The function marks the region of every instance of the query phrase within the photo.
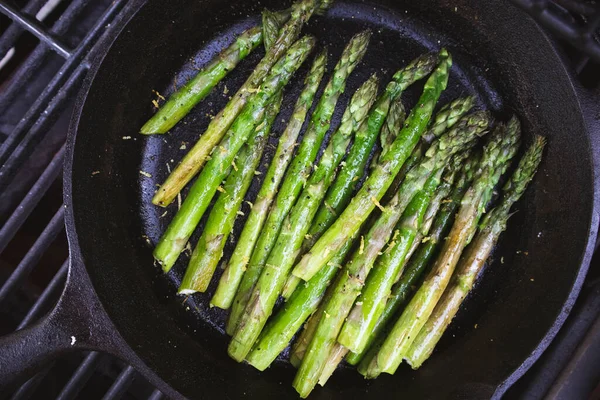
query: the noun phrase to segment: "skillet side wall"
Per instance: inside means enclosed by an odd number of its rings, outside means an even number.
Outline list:
[[[474,397],[489,396],[537,347],[557,319],[567,315],[571,291],[576,291],[588,265],[581,265],[588,245],[594,193],[591,149],[576,95],[564,67],[539,29],[523,14],[505,2],[433,2],[415,5],[389,1],[381,4],[396,10],[399,18],[415,18],[447,35],[440,43],[473,62],[468,77],[493,81],[502,99],[482,99],[489,108],[502,104],[505,112],[515,112],[520,116],[527,139],[533,132],[549,136],[548,150],[535,182],[525,195],[495,253],[495,261],[431,361],[414,374],[403,368],[393,377],[386,376],[368,383],[349,370],[336,374],[326,388],[316,391],[314,398],[329,398],[335,395],[356,398],[365,394],[387,396],[401,388],[404,395],[450,397],[462,394]],[[73,153],[71,182],[74,223],[85,264],[99,298],[119,332],[149,367],[176,389],[189,397],[292,396],[290,367],[283,364],[262,373],[229,360],[225,351],[226,340],[207,322],[197,322],[206,329],[193,333],[172,311],[182,300],[170,292],[167,297],[157,294],[157,281],[163,279],[152,265],[151,248],[145,243],[139,190],[150,190],[151,186],[140,184],[140,157],[149,139],[162,142],[162,138],[126,140],[150,114],[148,90],[169,81],[193,53],[215,34],[257,12],[254,3],[229,1],[171,2],[150,1],[125,28],[94,77],[81,114]],[[282,7],[267,1],[259,7]],[[391,44],[389,50],[402,51]]]

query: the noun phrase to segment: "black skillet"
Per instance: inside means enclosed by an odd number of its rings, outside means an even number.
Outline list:
[[[127,5],[121,26],[106,38],[77,103],[69,139],[65,178],[65,201],[71,262],[66,288],[56,308],[37,325],[0,340],[0,383],[6,384],[24,371],[31,372],[58,354],[73,349],[95,349],[112,353],[126,360],[166,394],[196,398],[226,397],[293,398],[293,368],[282,360],[263,373],[230,360],[226,353],[227,338],[222,332],[224,313],[208,309],[206,294],[183,298],[174,294],[182,274],[188,257],[184,255],[166,278],[153,263],[151,249],[175,211],[176,204],[164,211],[149,204],[155,185],[167,176],[167,166],[183,156],[182,143],[193,141],[206,125],[209,117],[226,103],[225,85],[233,93],[261,55],[261,50],[245,61],[190,115],[166,136],[143,137],[135,133],[152,112],[152,88],[168,96],[175,82],[181,82],[246,26],[256,23],[260,7],[283,8],[288,2],[216,0],[136,0]],[[476,94],[481,105],[493,110],[500,119],[516,112],[523,123],[526,143],[534,132],[548,137],[549,145],[541,169],[497,247],[493,263],[431,359],[417,372],[404,367],[394,375],[368,382],[346,367],[334,375],[326,387],[315,390],[313,398],[405,397],[410,398],[497,398],[531,366],[555,335],[572,307],[588,268],[598,227],[599,187],[595,181],[594,146],[590,132],[600,130],[589,109],[598,99],[576,87],[547,37],[528,16],[504,1],[477,0],[412,2],[391,0],[374,2],[337,2],[326,17],[314,17],[306,29],[330,47],[331,67],[351,34],[368,27],[375,33],[363,63],[352,76],[338,108],[345,104],[350,93],[374,70],[384,78],[421,52],[448,47],[456,60],[443,102],[467,93]],[[288,88],[282,119],[287,117],[306,66]],[[408,105],[412,105],[420,89],[418,85],[404,96]],[[283,124],[280,120],[274,131],[281,132]]]

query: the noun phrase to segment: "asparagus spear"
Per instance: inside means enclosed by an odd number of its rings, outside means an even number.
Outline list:
[[[474,98],[471,96],[457,99],[443,106],[436,114],[429,128],[404,164],[399,173],[397,174],[382,200],[386,203],[396,193],[407,173],[419,160],[425,150],[425,144],[431,143],[436,137],[438,137],[448,129],[452,127],[455,123],[471,109],[474,104]]]
[[[342,263],[351,247],[350,242],[325,267],[307,283],[296,290],[291,298],[269,323],[265,327],[251,352],[247,358],[248,363],[261,371],[267,368],[276,357],[281,353],[304,322],[315,310],[320,303],[326,290],[336,273],[341,267]],[[293,350],[291,360],[292,364],[297,365],[303,355],[302,351],[306,348],[307,343],[302,344],[311,335],[309,325],[317,322],[308,322],[306,327]],[[314,313],[310,320],[316,321],[320,318]]]
[[[381,198],[406,159],[414,148],[427,125],[434,106],[446,85],[451,64],[451,58],[446,50],[442,50],[439,56],[441,61],[426,83],[422,94],[417,106],[412,110],[402,130],[390,148],[382,158],[361,188],[340,216],[328,229],[294,268],[293,274],[304,280],[308,280],[334,256],[348,239],[357,231]]]
[[[264,37],[263,42],[265,50],[268,51],[273,45],[279,36],[279,32],[284,22],[280,24],[280,20],[276,13],[275,13],[266,9],[262,13],[262,32]]]
[[[407,253],[404,261],[400,268],[400,272],[394,281],[395,284],[400,277],[401,273],[421,242],[428,233],[432,225],[434,218],[438,212],[443,200],[450,194],[455,178],[459,173],[463,163],[471,154],[471,148],[454,156],[448,168],[445,171],[441,183],[437,189],[435,194],[432,199],[423,218],[423,222],[415,237],[415,238]]]
[[[406,119],[406,112],[400,96],[391,103],[385,122],[381,128],[381,131],[379,135],[381,149],[378,158],[383,157],[392,145],[403,125]]]
[[[369,276],[365,288],[361,293],[342,328],[335,344],[326,361],[318,382],[322,387],[334,372],[337,366],[350,350],[343,343],[343,334],[348,331],[347,327],[352,324],[363,322],[359,312],[363,306],[372,302],[365,302],[365,298],[373,298],[373,289],[380,289],[376,285],[386,285],[380,281],[382,268],[389,268],[389,263],[398,257],[399,249],[408,246],[412,237],[415,237],[428,209],[427,205],[440,181],[441,170],[430,178],[423,189],[413,199],[405,211],[394,236],[394,240],[388,245],[388,249],[378,259],[374,270]],[[379,299],[383,307],[389,292],[389,288],[386,294]],[[368,315],[368,304],[365,308]],[[400,261],[397,265],[404,265]],[[399,274],[395,270],[393,274]]]
[[[418,80],[422,79],[432,71],[439,60],[438,55],[432,53],[423,55],[414,60],[410,64],[396,72],[388,85],[377,101],[369,115],[368,122],[361,126],[343,166],[329,190],[323,203],[319,209],[309,232],[310,238],[304,246],[304,250],[309,250],[317,240],[330,226],[348,204],[359,180],[365,169],[369,156],[390,109],[390,105],[398,100],[404,90]],[[396,124],[400,121],[404,122],[404,116],[395,115],[389,123]],[[394,115],[401,110],[396,109]],[[399,130],[394,127],[393,132]],[[392,134],[386,137],[391,138]]]
[[[169,98],[149,120],[141,127],[140,134],[164,134],[185,116],[191,109],[208,95],[214,86],[226,76],[242,60],[262,42],[263,36],[260,27],[253,27],[241,33],[228,48],[224,50],[203,69],[173,94]]]
[[[245,82],[228,103],[211,121],[209,125],[198,141],[169,176],[159,189],[152,200],[153,204],[165,207],[169,205],[186,184],[199,172],[210,153],[221,140],[248,102],[249,98],[258,88],[272,69],[277,61],[284,55],[299,36],[302,27],[308,20],[319,4],[318,0],[300,0],[292,6],[292,13],[290,19],[281,30],[277,40],[265,55]]]
[[[349,42],[341,56],[311,118],[309,126],[303,137],[297,153],[286,173],[274,203],[271,207],[268,217],[254,248],[252,255],[233,302],[226,329],[229,334],[235,332],[239,320],[247,303],[252,290],[261,273],[267,259],[274,245],[285,217],[294,204],[300,192],[308,177],[319,148],[325,134],[329,128],[332,115],[340,95],[343,93],[348,77],[362,58],[366,50],[371,34],[366,30],[354,36]]]
[[[428,131],[423,136],[423,140],[428,143],[432,142],[437,137],[438,137],[448,129],[452,127],[463,116],[473,108],[476,99],[472,96],[465,96],[467,97],[458,98],[445,105],[437,112],[433,121]]]
[[[485,206],[491,197],[494,187],[516,152],[519,143],[520,129],[517,119],[513,117],[507,126],[501,125],[497,128],[485,147],[482,162],[482,168],[475,179],[473,184],[462,199],[461,206],[451,231],[438,257],[426,279],[395,324],[379,351],[373,358],[367,367],[360,370],[368,378],[376,377],[382,372],[393,374],[405,356],[416,336],[427,320],[446,286],[463,249],[472,237],[475,231],[477,223],[484,210]]]
[[[314,37],[306,36],[293,45],[284,56],[277,62],[257,93],[254,101],[247,104],[242,112],[223,139],[191,189],[181,208],[173,219],[154,250],[154,257],[162,266],[164,271],[168,272],[180,254],[209,204],[221,181],[225,178],[228,169],[237,153],[255,129],[255,124],[261,119],[273,96],[285,86],[293,74],[306,58],[310,51],[314,47],[315,41]]]
[[[236,167],[229,175],[223,187],[223,191],[219,196],[213,207],[198,243],[191,257],[186,273],[178,290],[179,294],[191,294],[197,292],[205,292],[211,280],[217,265],[223,254],[223,250],[246,192],[251,184],[254,173],[259,163],[272,125],[280,109],[282,95],[280,91],[274,98],[271,106],[267,109],[259,130],[247,143],[241,150],[237,158]]]
[[[387,138],[382,140],[382,145],[384,149],[392,142],[386,144],[386,141],[393,137],[400,130],[405,119],[405,111],[399,96],[389,107],[389,112],[382,127],[380,136]],[[318,238],[329,226],[333,220],[329,220],[329,215],[334,216],[335,209],[325,201],[318,210],[326,208],[325,219],[318,220],[318,214],[315,216],[308,234],[303,243],[299,255],[300,256],[310,249]],[[302,280],[294,275],[290,275],[287,280],[282,291],[282,296],[287,299]],[[339,203],[342,198],[338,198],[338,201],[333,201],[337,208],[347,204]],[[353,176],[358,180],[362,172],[362,170]],[[371,113],[376,112],[373,109]],[[369,155],[366,151],[364,154]]]
[[[333,374],[337,368],[340,363],[344,358],[348,352],[347,348],[336,342],[328,356],[320,376],[319,375],[318,383],[320,386],[324,386],[328,380]]]
[[[318,8],[316,11],[316,13],[320,15],[324,15],[330,7],[333,2],[333,0],[321,0]]]
[[[347,343],[340,341],[338,334],[354,302],[361,291],[376,258],[390,238],[394,227],[403,213],[406,207],[426,183],[429,192],[437,187],[443,168],[451,156],[463,147],[468,145],[487,128],[489,117],[487,113],[477,113],[466,118],[452,130],[432,144],[423,160],[409,172],[406,180],[398,192],[386,206],[381,215],[372,226],[364,238],[364,244],[359,251],[355,252],[351,260],[345,267],[335,287],[324,311],[330,317],[321,320],[294,381],[294,386],[301,396],[307,396],[313,388],[319,378],[336,339],[347,348]],[[413,215],[422,213],[414,209],[425,209],[427,201],[422,199],[413,209],[407,211]],[[410,243],[411,239],[405,238]]]
[[[479,164],[479,157],[471,156],[462,166],[461,174],[448,199],[444,201],[440,211],[434,218],[429,235],[429,240],[420,244],[417,252],[408,265],[399,282],[393,287],[391,295],[387,301],[383,312],[377,321],[363,351],[356,353],[350,353],[345,360],[353,365],[358,364],[363,358],[375,339],[379,339],[387,323],[405,302],[433,257],[436,251],[441,245],[453,220],[454,215],[472,179],[472,175]],[[365,361],[365,365],[376,352],[376,346],[368,352]]]
[[[346,320],[337,338],[338,343],[354,352],[359,352],[364,348],[375,323],[381,314],[386,300],[390,293],[393,282],[416,235],[422,223],[425,212],[433,194],[441,180],[442,168],[429,178],[423,189],[416,194],[407,207],[396,227],[392,241],[388,243],[388,249],[378,258],[373,270],[368,276],[366,282]]]
[[[211,305],[226,309],[230,308],[255,244],[277,190],[292,156],[297,138],[300,132],[312,103],[324,73],[327,60],[327,52],[325,48],[315,59],[309,72],[304,81],[304,87],[297,100],[291,117],[285,130],[279,139],[279,143],[260,189],[255,200],[227,267],[222,276],[216,291],[211,301]]]
[[[343,157],[354,132],[366,117],[377,93],[378,79],[374,74],[354,94],[342,118],[341,124],[330,140],[318,164],[310,177],[297,202],[285,219],[276,242],[265,264],[262,272],[252,292],[228,349],[230,356],[239,361],[243,360],[256,340],[271,313],[281,289],[294,262],[310,223],[334,176],[336,168]]]
[[[546,140],[540,136],[536,136],[533,143],[525,153],[513,175],[504,187],[504,193],[499,205],[486,214],[481,224],[479,232],[460,259],[457,269],[450,284],[437,304],[433,312],[415,339],[405,357],[408,363],[415,369],[419,368],[422,364],[431,354],[435,346],[457,312],[462,302],[473,286],[474,282],[484,265],[500,235],[506,228],[507,222],[511,215],[510,210],[513,204],[520,198],[535,174],[541,159]]]

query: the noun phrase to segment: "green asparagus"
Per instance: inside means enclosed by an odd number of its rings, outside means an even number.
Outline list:
[[[436,114],[429,129],[423,136],[423,140],[428,143],[432,142],[437,137],[438,137],[448,129],[452,127],[460,118],[472,109],[476,99],[472,96],[468,96],[453,100],[453,101],[443,106]]]
[[[507,125],[499,125],[484,148],[484,154],[482,160],[482,167],[473,184],[462,199],[461,206],[451,231],[436,261],[427,277],[394,326],[378,352],[371,360],[368,366],[359,370],[369,378],[377,377],[381,372],[393,374],[404,358],[416,336],[427,320],[440,297],[448,282],[465,245],[470,241],[476,229],[477,222],[484,211],[484,207],[490,199],[494,188],[518,148],[520,133],[520,127],[517,119],[513,118]]]
[[[246,105],[242,112],[223,139],[191,189],[181,208],[178,212],[161,238],[154,251],[154,257],[161,265],[164,271],[168,272],[176,261],[209,204],[219,185],[224,178],[236,154],[255,130],[256,123],[261,119],[273,96],[282,89],[305,59],[314,46],[316,40],[312,37],[306,36],[293,45],[284,56],[276,63],[271,72],[259,89],[254,100]]]
[[[434,218],[438,212],[443,200],[447,198],[452,188],[456,176],[460,171],[463,162],[471,156],[471,148],[454,156],[449,166],[444,172],[441,183],[434,194],[423,218],[423,222],[420,229],[418,230],[414,240],[406,255],[404,263],[400,268],[401,273],[404,270],[405,265],[412,256],[421,242],[427,235],[432,225]],[[396,283],[400,277],[400,273],[393,282]]]
[[[319,209],[309,232],[309,239],[303,247],[308,251],[317,240],[331,225],[348,204],[365,169],[369,156],[390,109],[390,105],[399,100],[403,91],[415,82],[425,77],[433,70],[439,59],[438,54],[430,53],[421,56],[414,60],[410,64],[396,72],[388,85],[373,107],[366,123],[361,126],[343,166],[329,190],[323,203]],[[394,116],[391,122],[397,123],[405,118],[400,116]]]
[[[375,323],[381,314],[386,300],[390,293],[392,286],[407,253],[422,223],[425,212],[433,194],[441,180],[442,168],[428,179],[422,190],[417,193],[406,208],[394,231],[394,235],[387,248],[377,260],[364,285],[337,338],[338,343],[353,352],[358,352],[362,351]]]
[[[388,114],[382,127],[380,136],[384,136],[390,138],[401,129],[403,123],[405,118],[405,111],[400,99],[398,96],[389,108]],[[317,214],[314,219],[311,227],[303,242],[299,255],[302,256],[305,252],[309,250],[318,238],[329,226],[333,220],[329,220],[319,219]],[[302,280],[295,276],[290,274],[286,282],[282,291],[282,296],[287,299],[293,292],[298,285]],[[319,211],[325,207],[327,209],[323,216],[334,215],[335,209],[325,201],[321,205]],[[346,205],[335,200],[334,204],[337,208]],[[357,172],[353,179],[358,180],[363,171]],[[365,151],[364,155],[369,155]],[[338,200],[344,200],[339,197]],[[371,113],[375,112],[372,109]],[[336,183],[339,181],[336,179]]]
[[[275,358],[281,353],[304,322],[315,310],[320,303],[327,288],[337,272],[341,268],[343,261],[351,247],[349,244],[316,275],[308,282],[296,290],[291,298],[269,323],[265,327],[253,349],[247,358],[248,363],[260,370],[266,369]],[[307,345],[299,345],[304,341],[308,341],[308,337],[303,334],[298,340],[298,344],[292,351],[292,355],[296,354],[296,362],[292,358],[290,362],[298,364],[303,354],[300,354]],[[319,319],[314,313],[312,318]],[[310,332],[306,332],[309,337]]]
[[[332,136],[319,162],[307,182],[297,202],[285,218],[275,245],[266,261],[261,274],[253,290],[228,349],[230,356],[239,361],[243,360],[256,340],[271,313],[280,292],[291,268],[316,211],[322,200],[328,187],[335,176],[335,170],[342,159],[354,132],[366,117],[377,93],[378,79],[374,74],[356,91],[344,113],[340,126]]]
[[[293,270],[293,274],[304,280],[308,280],[330,260],[350,237],[355,233],[376,206],[407,158],[413,150],[429,122],[433,109],[442,91],[446,87],[450,68],[452,63],[451,58],[446,50],[442,50],[439,55],[440,63],[425,84],[424,90],[418,103],[411,112],[403,128],[389,150],[381,159],[362,187],[348,205],[338,219],[334,222],[296,266]]]
[[[269,209],[289,163],[292,157],[296,142],[323,76],[327,62],[327,52],[325,48],[315,59],[310,70],[305,79],[303,89],[298,98],[287,126],[279,139],[278,145],[261,187],[257,195],[238,241],[227,266],[220,280],[216,291],[211,301],[211,305],[226,309],[230,308],[255,244],[265,220]]]
[[[418,250],[407,266],[399,281],[392,289],[391,295],[387,301],[383,312],[377,321],[363,351],[349,354],[345,360],[352,365],[357,365],[363,358],[369,348],[375,340],[379,340],[384,328],[392,317],[405,302],[433,257],[436,251],[441,245],[453,220],[454,215],[460,204],[462,198],[471,182],[474,171],[479,166],[479,157],[471,156],[462,166],[460,175],[456,184],[453,188],[450,197],[443,202],[440,212],[436,215],[429,233],[429,240],[423,242],[419,245]],[[366,365],[371,356],[376,353],[376,349],[369,350],[365,359]]]
[[[262,42],[263,36],[259,27],[253,27],[240,34],[233,43],[183,86],[175,92],[141,128],[140,133],[145,134],[164,134],[189,113],[191,109],[208,95],[215,85],[225,77],[242,60],[255,48]]]
[[[399,252],[400,247],[406,249],[415,236],[425,216],[428,203],[440,181],[441,169],[439,172],[430,178],[422,189],[413,199],[406,209],[399,223],[393,240],[388,244],[388,248],[378,259],[373,272],[369,275],[364,289],[360,294],[343,326],[336,343],[330,352],[319,378],[319,384],[323,386],[349,351],[349,347],[343,344],[345,335],[348,331],[348,326],[364,323],[361,313],[356,313],[364,308],[368,313],[368,309],[375,306],[372,301],[374,294],[374,289],[380,292],[387,291],[377,300],[382,303],[381,307],[385,306],[385,301],[389,293],[389,289],[382,289],[386,283],[381,281],[381,271],[393,260],[402,256]],[[397,274],[397,271],[387,271],[389,280],[391,281],[391,274]],[[398,261],[397,266],[404,265]],[[391,287],[390,282],[386,286]]]
[[[228,177],[219,196],[212,209],[197,245],[192,255],[184,277],[178,291],[181,294],[189,294],[197,292],[205,292],[211,280],[217,265],[223,254],[223,250],[245,195],[252,181],[256,169],[259,163],[273,123],[280,109],[282,95],[280,91],[274,98],[272,105],[268,107],[259,130],[240,151],[235,167]]]
[[[294,381],[294,386],[302,396],[308,395],[319,378],[336,339],[347,348],[346,343],[340,341],[339,332],[355,301],[362,289],[377,256],[390,239],[394,227],[413,198],[423,187],[429,181],[432,186],[431,191],[437,186],[444,166],[452,155],[472,142],[475,138],[486,130],[489,120],[488,114],[481,112],[465,118],[456,127],[433,143],[421,162],[412,169],[398,192],[384,208],[381,215],[371,227],[363,240],[364,244],[346,265],[334,289],[324,312],[332,315],[325,320],[321,320],[301,366]],[[418,211],[411,210],[415,215]]]
[[[408,363],[415,369],[419,368],[432,352],[435,346],[457,312],[462,302],[473,286],[474,282],[484,265],[500,235],[506,228],[507,222],[511,215],[510,210],[513,204],[520,198],[535,174],[541,159],[546,140],[540,136],[536,136],[533,143],[525,153],[513,175],[504,187],[503,196],[499,205],[486,214],[481,224],[479,232],[461,257],[456,271],[450,284],[440,299],[428,320],[415,339],[405,357]]]
[[[235,332],[239,320],[245,308],[253,288],[260,275],[270,253],[275,244],[282,224],[286,216],[294,204],[308,178],[322,141],[329,127],[339,96],[343,93],[348,77],[360,61],[365,53],[372,33],[365,31],[354,36],[347,45],[311,117],[310,123],[295,156],[287,170],[281,186],[257,241],[233,302],[226,329],[229,334]]]
[[[382,199],[383,202],[387,202],[397,191],[404,179],[407,173],[419,160],[425,150],[426,144],[430,143],[437,137],[453,126],[457,121],[471,109],[474,103],[474,98],[470,96],[457,99],[443,106],[435,115],[433,120],[431,121],[429,129],[423,135],[417,146],[413,151],[402,167],[400,171],[396,176]]]
[[[292,6],[292,13],[289,21],[283,26],[277,40],[256,67],[246,81],[224,108],[212,120],[204,133],[162,185],[153,198],[153,204],[165,207],[170,204],[187,183],[199,172],[210,154],[225,135],[234,121],[242,111],[253,95],[272,70],[276,62],[284,55],[299,36],[302,27],[309,19],[319,4],[319,0],[300,0]]]

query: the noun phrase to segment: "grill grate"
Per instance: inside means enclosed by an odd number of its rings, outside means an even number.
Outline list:
[[[510,0],[514,3],[526,11],[543,26],[558,36],[566,40],[572,45],[579,49],[585,54],[600,63],[600,43],[598,39],[598,32],[600,28],[600,7],[594,2],[571,0],[558,0],[554,1],[544,0]]]
[[[7,2],[0,2],[0,11],[14,21],[0,33],[0,68],[6,68],[11,58],[17,56],[16,48],[25,35],[32,34],[39,39],[39,43],[10,73],[10,78],[0,84],[0,154],[0,201],[4,204],[0,216],[0,254],[10,253],[13,242],[29,221],[30,215],[43,205],[45,196],[53,186],[59,186],[65,149],[66,125],[62,124],[59,128],[61,137],[49,146],[45,142],[50,131],[55,129],[64,113],[69,116],[73,97],[80,87],[94,53],[94,46],[105,30],[116,21],[125,4],[123,0],[96,2],[77,0],[68,3],[50,28],[33,16],[37,13],[39,17],[43,8],[60,7],[61,0],[31,0],[21,8]],[[42,396],[46,398],[73,399],[86,393],[85,397],[110,399],[123,398],[162,398],[162,394],[152,389],[132,368],[109,356],[95,352],[90,352],[84,355],[74,355],[57,360],[9,395],[15,400]],[[0,287],[0,308],[2,309],[28,285],[31,277],[41,265],[40,260],[53,244],[64,229],[62,204],[54,212],[48,223]],[[68,259],[61,266],[26,312],[16,319],[15,328],[19,330],[34,322],[54,305],[64,286],[68,269]],[[38,174],[27,186],[16,176],[26,167],[31,155],[41,150],[49,156]],[[54,370],[70,370],[65,379],[57,379]],[[79,39],[72,31],[88,31]],[[94,22],[83,26],[86,19]],[[34,100],[23,106],[29,98]],[[35,80],[41,76],[48,79]]]
[[[59,241],[65,247],[62,204],[48,206],[50,191],[60,198],[60,179],[65,149],[66,126],[74,95],[81,85],[95,51],[95,45],[106,30],[116,29],[126,2],[122,0],[38,0],[20,1],[18,6],[11,2],[0,0],[0,12],[14,22],[0,28],[0,273],[7,269],[5,281],[0,279],[0,326],[18,330],[34,322],[54,305],[64,285],[68,269],[68,260],[64,261],[64,255],[52,266],[58,270],[41,283],[36,284],[36,276],[49,265],[41,261]],[[83,398],[115,399],[120,398],[159,400],[164,396],[150,387],[134,369],[109,356],[95,352],[62,357],[33,377],[11,394],[14,400],[35,397],[66,399]],[[595,68],[600,60],[600,46],[597,32],[600,25],[600,9],[591,2],[571,0],[512,0],[550,30],[578,49],[573,60],[575,69],[584,75],[584,71]],[[21,233],[33,224],[39,231],[23,254],[16,254],[20,262],[5,266],[8,253],[18,253],[15,245]],[[8,304],[24,292],[28,307],[18,315],[7,317],[7,325],[3,321]],[[40,41],[32,50],[20,51],[25,39]],[[591,75],[595,86],[600,76],[597,72]],[[42,208],[41,217],[29,218]]]

